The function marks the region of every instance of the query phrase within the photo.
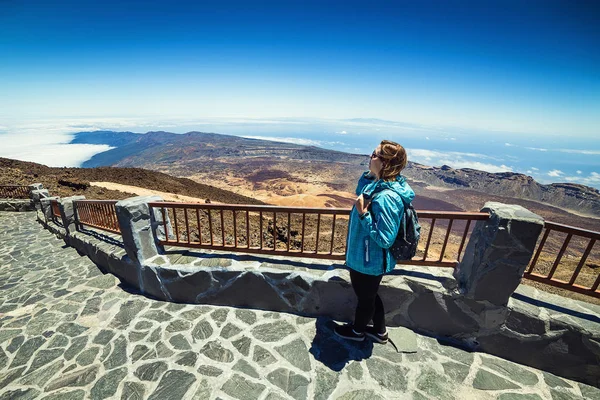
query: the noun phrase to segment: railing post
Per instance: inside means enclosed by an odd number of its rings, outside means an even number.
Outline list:
[[[81,200],[85,199],[85,196],[72,196],[70,197],[58,199],[59,208],[64,229],[66,230],[66,234],[69,235],[77,231],[77,224],[75,212],[73,202],[75,200]]]
[[[51,196],[53,197],[48,197],[40,199],[41,207],[46,222],[47,222],[52,219],[53,216],[52,211],[52,206],[51,201],[53,200],[57,200],[57,201],[61,198],[57,196]]]
[[[159,235],[164,235],[164,227],[162,214],[160,210],[154,208],[152,216],[148,203],[155,202],[161,202],[164,200],[157,196],[140,196],[121,200],[115,204],[116,211],[125,249],[130,259],[135,262],[142,264],[147,260],[157,255],[164,253],[164,247],[158,244]]]
[[[490,219],[477,222],[466,248],[464,257],[455,270],[454,275],[458,282],[460,291],[465,297],[480,301],[487,301],[496,306],[506,306],[510,297],[521,281],[524,272],[533,254],[537,240],[545,224],[541,217],[518,205],[510,205],[494,202],[487,202],[481,212],[490,212]]]

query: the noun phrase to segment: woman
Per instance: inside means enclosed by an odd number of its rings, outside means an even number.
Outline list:
[[[352,210],[350,217],[347,247],[346,263],[350,270],[351,283],[358,299],[354,323],[335,327],[335,333],[344,338],[357,341],[363,341],[366,335],[379,343],[387,343],[388,339],[383,303],[377,292],[384,274],[393,270],[396,262],[388,250],[394,242],[400,227],[405,204],[411,204],[415,194],[404,178],[400,174],[407,164],[407,157],[405,149],[397,143],[384,139],[371,155],[368,172],[364,173],[359,180],[356,191],[358,197]],[[374,325],[368,325],[372,319]]]

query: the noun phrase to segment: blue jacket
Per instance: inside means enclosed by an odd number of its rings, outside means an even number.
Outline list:
[[[365,172],[359,180],[356,190],[357,195],[363,194],[367,198],[373,199],[371,205],[365,215],[361,218],[354,206],[351,210],[347,241],[346,264],[351,268],[359,272],[370,275],[381,275],[394,269],[396,261],[387,249],[392,246],[398,233],[404,210],[404,202],[411,203],[415,195],[404,177],[400,176],[394,181],[375,180],[367,177],[369,172]]]

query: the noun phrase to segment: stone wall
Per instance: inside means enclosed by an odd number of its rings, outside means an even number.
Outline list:
[[[520,207],[487,202],[485,209],[492,215],[488,221],[478,221],[462,262],[453,275],[453,269],[402,266],[384,278],[380,292],[386,307],[386,317],[389,326],[403,326],[434,336],[444,336],[472,349],[483,351],[600,387],[600,307],[543,294],[519,284],[543,223],[539,217]],[[348,272],[342,264],[313,259],[287,259],[280,257],[264,257],[208,251],[196,252],[179,248],[162,248],[157,245],[157,216],[148,216],[147,202],[159,200],[137,198],[121,202],[117,209],[124,236],[91,230],[69,230],[46,221],[40,214],[39,221],[91,259],[103,269],[146,295],[166,301],[234,306],[294,313],[309,316],[326,316],[345,321],[352,321],[355,305],[355,296],[350,284]],[[562,302],[558,312],[549,311],[548,306]],[[68,219],[66,227],[74,225],[72,219]],[[136,220],[127,227],[128,218]],[[487,275],[495,277],[496,285]]]
[[[12,211],[19,212],[34,211],[35,207],[33,201],[25,199],[0,199],[0,211]]]
[[[10,211],[21,212],[34,211],[36,202],[40,203],[39,202],[40,198],[40,194],[37,194],[35,198],[34,193],[38,193],[40,193],[36,191],[43,190],[42,184],[38,183],[29,185],[29,189],[30,197],[29,199],[0,199],[0,211]]]

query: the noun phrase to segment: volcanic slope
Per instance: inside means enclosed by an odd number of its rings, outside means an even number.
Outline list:
[[[183,178],[178,178],[159,172],[137,168],[115,168],[111,167],[93,168],[56,168],[34,163],[2,158],[0,158],[0,185],[26,185],[37,182],[41,183],[49,190],[50,194],[64,197],[76,195],[84,195],[89,199],[122,199],[137,195],[132,192],[113,190],[91,185],[90,182],[110,182],[118,184],[137,187],[201,199],[224,203],[239,204],[265,204],[254,198],[241,195]]]
[[[134,141],[124,145],[122,139],[109,132],[86,132],[75,135],[74,143],[109,143],[117,148],[97,155],[87,162],[83,166],[113,165],[123,167],[135,166],[160,171],[170,175],[187,177],[196,181],[255,198],[270,204],[292,206],[350,207],[353,202],[355,184],[362,171],[367,168],[368,158],[363,155],[350,154],[313,147],[208,133],[193,132],[185,134],[175,134],[163,132],[153,132],[135,137],[128,134],[124,136]]]

